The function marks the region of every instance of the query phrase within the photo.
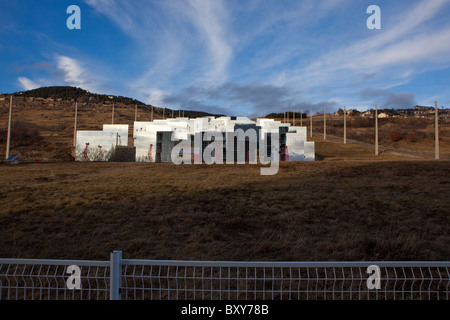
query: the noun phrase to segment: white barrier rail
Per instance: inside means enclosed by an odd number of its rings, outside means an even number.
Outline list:
[[[109,261],[13,259],[0,259],[0,300],[198,300],[449,300],[450,272],[450,262],[435,262],[431,261],[415,262],[257,262],[201,261],[170,261],[122,259],[122,251],[113,251]]]

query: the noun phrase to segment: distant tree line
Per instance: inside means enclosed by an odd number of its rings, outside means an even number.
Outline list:
[[[130,98],[121,96],[117,96],[101,94],[96,94],[77,87],[63,86],[51,86],[49,87],[43,87],[31,90],[16,93],[16,95],[20,95],[25,97],[48,98],[67,100],[74,100],[79,102],[90,103],[88,102],[97,103],[104,103],[108,101],[111,102],[122,103],[126,105],[135,104],[141,105],[145,105],[144,103],[135,99]]]
[[[285,113],[271,113],[265,116],[265,118],[273,119],[276,118],[284,118],[286,114],[286,117],[289,117],[289,119],[293,119],[294,115],[294,112],[287,112]],[[295,118],[298,119],[296,118],[300,119],[300,114],[299,112],[295,112]],[[308,116],[307,113],[302,113],[302,117],[305,118]]]

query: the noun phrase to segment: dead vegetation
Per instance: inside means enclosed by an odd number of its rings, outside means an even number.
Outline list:
[[[3,183],[0,189],[2,204],[0,211],[1,257],[89,259],[107,259],[111,250],[122,250],[126,258],[159,259],[314,261],[323,260],[448,260],[450,256],[449,239],[449,214],[450,163],[446,161],[418,161],[383,153],[375,160],[370,149],[328,141],[317,141],[317,151],[325,160],[314,162],[282,163],[278,174],[274,176],[260,176],[258,165],[191,165],[116,163],[85,163],[23,164],[16,166],[0,166]]]
[[[376,158],[371,147],[332,140],[324,141],[319,134],[315,134],[317,162],[282,163],[276,176],[260,176],[258,165],[186,165],[131,163],[76,163],[71,161],[74,106],[69,102],[34,102],[30,104],[16,99],[14,107],[13,121],[24,121],[39,132],[40,139],[26,146],[13,145],[12,153],[19,153],[21,164],[14,166],[0,165],[1,184],[0,189],[0,258],[108,259],[111,250],[123,250],[125,258],[160,259],[312,261],[324,260],[449,260],[450,162],[401,157],[383,152]],[[111,123],[111,114],[108,106],[97,105],[91,108],[80,106],[78,117],[79,129],[100,130],[103,123]],[[115,123],[130,124],[134,121],[134,108],[117,105]],[[392,142],[416,147],[422,144],[434,148],[428,140],[414,137]],[[7,128],[7,104],[0,108],[0,128]],[[415,131],[430,134],[430,125],[414,124]],[[142,109],[138,114],[138,120],[148,121],[152,114]],[[395,124],[385,123],[382,135],[399,127]],[[368,123],[366,128],[352,128],[348,130],[367,130],[367,136],[372,129]],[[444,131],[442,150],[445,154],[447,137]],[[0,156],[4,156],[4,143],[0,143]],[[340,134],[338,125],[336,135]]]

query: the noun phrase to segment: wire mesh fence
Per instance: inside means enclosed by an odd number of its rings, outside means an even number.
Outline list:
[[[56,260],[30,260],[0,259],[0,300],[105,300],[109,299],[109,284],[110,280],[109,271],[109,263],[107,262]],[[73,265],[78,266],[80,271],[78,275],[82,285],[78,288],[70,289],[68,285],[72,273],[67,268]]]
[[[0,259],[0,300],[102,300],[111,299],[134,300],[449,300],[450,262],[220,262],[132,260],[124,259],[120,257],[113,266],[113,258],[109,261],[28,260]],[[376,265],[379,274],[367,272],[370,265]],[[71,288],[74,284],[74,276],[79,277],[79,287]],[[77,266],[80,272],[75,274],[69,266]],[[379,286],[374,288],[373,281],[378,281]]]
[[[370,276],[367,272],[368,263],[253,263],[213,262],[209,264],[182,262],[134,261],[125,259],[123,267],[123,278],[122,299],[198,300],[448,300],[450,279],[448,266],[405,263],[403,266],[395,264],[380,266],[380,289],[369,289]]]

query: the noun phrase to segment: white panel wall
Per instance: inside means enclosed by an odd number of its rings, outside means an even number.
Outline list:
[[[304,147],[305,141],[306,140],[302,139],[302,135],[299,131],[298,133],[287,133],[286,136],[286,142],[287,150],[289,158],[289,161],[302,161],[305,159],[304,154]]]
[[[134,145],[136,149],[136,162],[155,162],[156,156],[156,144],[157,140],[156,131],[147,131],[135,131],[134,141]],[[151,153],[150,151],[151,148]],[[150,157],[149,155],[150,152]]]
[[[314,161],[315,159],[315,147],[314,142],[305,142],[305,160],[310,161]]]

